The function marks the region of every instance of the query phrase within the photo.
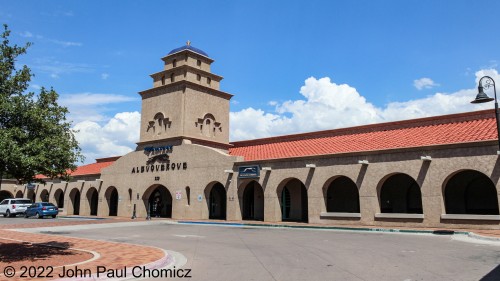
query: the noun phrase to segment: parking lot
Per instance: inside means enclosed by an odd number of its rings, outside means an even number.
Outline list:
[[[314,230],[296,229],[256,228],[176,224],[168,221],[139,221],[109,224],[103,223],[69,227],[61,226],[39,229],[27,229],[23,231],[48,233],[74,237],[153,246],[178,254],[177,259],[188,259],[183,267],[191,270],[192,280],[500,280],[500,247],[490,243],[468,243],[459,241],[452,236],[422,235]],[[0,218],[0,224],[11,224],[38,223],[37,227],[65,221],[74,222],[83,219],[46,219]]]

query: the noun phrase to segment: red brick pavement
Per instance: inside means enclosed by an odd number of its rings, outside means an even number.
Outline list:
[[[0,237],[33,243],[56,244],[67,243],[70,248],[90,251],[98,254],[98,258],[79,265],[78,268],[83,269],[89,269],[95,274],[97,266],[104,266],[108,269],[122,269],[126,267],[129,270],[135,266],[141,266],[145,265],[149,268],[160,268],[169,264],[173,260],[161,249],[152,247],[129,244],[69,237],[58,235],[19,232],[6,229],[19,228],[26,228],[71,225],[120,222],[132,220],[128,219],[110,219],[108,220],[74,221],[53,220],[53,222],[49,222],[3,225],[0,231]],[[0,281],[25,280],[29,279],[17,277],[13,278],[8,278],[4,276],[1,268],[0,275]],[[54,268],[53,276],[56,277],[63,271],[61,267]],[[36,265],[28,261],[25,266]],[[47,280],[56,279],[58,278],[45,278]],[[50,261],[43,263],[50,264]]]

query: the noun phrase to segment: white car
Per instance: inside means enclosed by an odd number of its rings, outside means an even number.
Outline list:
[[[1,214],[5,217],[13,217],[17,215],[18,214],[24,214],[26,211],[27,207],[31,206],[31,200],[27,199],[23,199],[17,198],[18,199],[11,198],[13,199],[6,199],[0,202],[0,214]]]

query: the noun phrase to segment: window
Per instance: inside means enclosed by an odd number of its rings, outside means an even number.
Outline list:
[[[201,60],[197,60],[197,66],[201,66]]]
[[[186,53],[185,58],[186,63],[188,60],[188,55]]]
[[[211,82],[211,78],[207,77],[207,82],[210,86]]]
[[[175,82],[175,76],[173,72],[170,77],[171,81],[171,83]]]
[[[186,193],[188,205],[190,205],[190,187],[188,186],[184,189],[186,189]]]
[[[177,62],[175,58],[173,61],[173,67],[176,67],[176,62]]]
[[[201,79],[201,75],[199,74],[197,74],[197,80],[200,81]]]
[[[129,197],[129,201],[132,201],[132,189],[128,189]]]
[[[161,84],[164,85],[165,85],[165,76],[162,76],[161,80]]]

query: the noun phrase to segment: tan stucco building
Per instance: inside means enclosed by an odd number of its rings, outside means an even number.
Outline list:
[[[29,188],[11,181],[3,181],[0,197],[24,197],[39,201],[55,202],[67,215],[132,216],[135,206],[137,218],[146,218],[148,207],[151,215],[181,219],[261,220],[269,222],[288,221],[337,225],[400,226],[449,228],[454,227],[500,229],[499,200],[500,161],[497,152],[497,137],[494,112],[489,110],[269,138],[229,143],[229,106],[232,95],[220,90],[221,76],[211,73],[210,67],[213,61],[206,53],[189,45],[171,51],[163,60],[165,69],[151,75],[154,87],[139,93],[142,98],[142,112],[140,138],[135,151],[120,157],[98,159],[96,163],[79,167],[72,175],[74,180],[67,182],[50,181]]]

